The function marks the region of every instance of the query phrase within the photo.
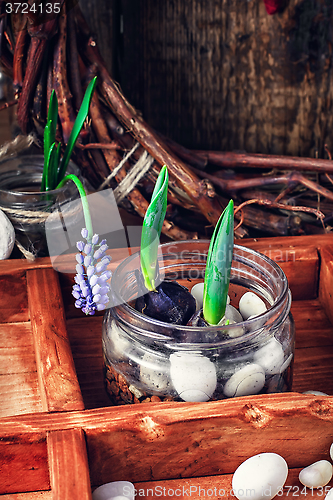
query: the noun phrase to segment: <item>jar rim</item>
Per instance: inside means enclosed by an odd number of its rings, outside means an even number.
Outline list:
[[[255,250],[239,245],[234,245],[234,256],[235,262],[240,261],[241,251],[246,262],[251,262],[250,257],[258,259],[270,267],[275,274],[276,278],[280,283],[281,289],[279,294],[269,308],[263,313],[255,317],[233,325],[221,326],[207,326],[213,334],[222,330],[228,332],[235,331],[236,328],[243,328],[246,333],[238,337],[232,337],[212,343],[181,343],[172,336],[162,332],[172,329],[175,332],[199,333],[206,327],[199,327],[173,324],[154,319],[141,313],[135,309],[127,302],[121,302],[122,298],[117,293],[117,287],[114,287],[114,283],[119,279],[119,274],[123,271],[125,266],[139,257],[139,251],[128,257],[115,269],[111,281],[111,290],[118,303],[111,308],[112,315],[117,317],[120,321],[125,321],[128,316],[133,324],[133,330],[137,335],[156,342],[172,342],[172,347],[183,349],[187,346],[192,349],[196,346],[200,349],[211,347],[226,346],[238,344],[258,335],[263,329],[267,329],[267,325],[272,326],[278,319],[285,318],[289,313],[291,301],[291,296],[286,275],[279,265],[267,256]],[[177,242],[170,242],[160,245],[161,252],[172,245],[185,246],[196,243],[203,247],[207,246],[207,252],[210,240],[184,240]],[[159,332],[151,330],[154,328],[159,330]]]
[[[27,170],[27,174],[36,173],[36,178],[40,176],[40,181],[41,183],[44,163],[44,156],[41,154],[20,154],[18,155],[14,155],[1,161],[0,166],[0,178],[7,173],[13,172],[13,175],[16,171],[13,169],[7,171],[1,167],[7,163],[17,161],[22,161],[18,164],[17,169]],[[46,191],[41,191],[36,189],[35,191],[20,191],[9,189],[3,189],[0,184],[0,194],[9,195],[18,199],[18,200],[22,197],[28,200],[31,198],[38,196],[42,197],[46,195],[51,196],[60,194],[64,192],[69,188],[65,185],[57,189]],[[75,167],[79,172],[79,170],[75,163],[70,160],[68,167]],[[19,179],[20,175],[16,174],[11,178],[14,180],[16,176],[18,181]],[[23,163],[27,160],[27,164]]]

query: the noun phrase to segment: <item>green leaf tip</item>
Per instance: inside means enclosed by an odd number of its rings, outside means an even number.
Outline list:
[[[158,267],[157,258],[159,241],[163,223],[165,217],[167,205],[168,179],[168,172],[167,167],[165,164],[161,170],[156,181],[149,206],[148,207],[144,218],[141,237],[140,260],[141,268],[146,288],[151,291],[155,290],[155,284],[158,271]]]
[[[61,155],[61,143],[55,149],[57,123],[58,117],[58,100],[54,88],[50,97],[47,121],[44,131],[44,166],[41,187],[41,191],[47,191],[55,189],[64,177],[66,172],[67,167],[77,139],[87,117],[91,101],[97,82],[97,77],[94,77],[87,87],[82,103],[75,121],[62,159],[60,159]]]
[[[206,321],[212,325],[217,325],[224,316],[226,307],[230,278],[231,267],[233,254],[234,236],[234,205],[233,200],[230,200],[227,206],[221,215],[215,227],[211,240],[208,252],[205,274],[204,285],[203,308],[203,315]]]
[[[71,132],[63,157],[58,170],[58,183],[64,177],[69,161],[79,134],[88,115],[90,105],[92,98],[97,82],[97,76],[95,76],[90,82],[86,90],[78,113]]]

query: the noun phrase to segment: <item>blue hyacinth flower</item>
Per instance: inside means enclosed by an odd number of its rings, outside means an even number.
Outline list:
[[[105,254],[108,247],[106,240],[102,240],[99,244],[99,237],[96,233],[92,238],[88,238],[88,231],[85,227],[81,232],[82,237],[87,241],[78,241],[76,245],[80,253],[76,254],[76,269],[77,273],[74,278],[75,282],[73,286],[72,294],[76,300],[75,307],[80,308],[87,315],[94,315],[96,311],[101,311],[105,309],[109,301],[108,293],[111,288],[107,282],[111,277],[111,272],[106,269],[112,258]]]

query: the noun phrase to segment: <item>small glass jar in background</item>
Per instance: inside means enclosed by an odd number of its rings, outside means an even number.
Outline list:
[[[45,222],[50,213],[57,211],[61,203],[72,201],[80,197],[77,188],[73,182],[67,182],[62,188],[45,192],[40,192],[44,160],[43,155],[20,155],[9,158],[0,162],[0,209],[4,211],[14,226],[16,240],[22,250],[36,257],[43,257],[48,255],[48,251],[45,230]],[[80,177],[80,169],[71,161],[67,170],[67,174],[72,173]]]
[[[295,337],[294,323],[290,311],[291,297],[286,276],[280,267],[269,258],[253,250],[235,244],[229,291],[232,306],[238,307],[239,298],[247,291],[252,291],[266,303],[267,311],[243,322],[226,326],[194,327],[165,323],[146,316],[134,309],[133,304],[138,293],[137,273],[140,268],[140,256],[136,254],[125,259],[114,272],[111,282],[114,306],[105,313],[102,338],[105,369],[105,381],[107,391],[113,404],[117,404],[172,400],[179,401],[207,401],[256,394],[290,391],[292,386],[292,373]],[[161,245],[160,270],[165,273],[165,278],[174,280],[190,289],[196,283],[203,282],[209,241],[192,240]]]

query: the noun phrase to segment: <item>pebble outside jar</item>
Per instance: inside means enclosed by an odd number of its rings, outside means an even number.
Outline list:
[[[245,292],[252,291],[264,301],[267,308],[265,312],[245,321],[225,326],[196,327],[176,325],[158,321],[143,314],[133,307],[139,288],[137,278],[140,267],[140,258],[138,253],[125,259],[116,269],[111,279],[112,307],[105,313],[102,338],[106,388],[113,404],[136,403],[152,401],[208,401],[248,395],[290,391],[292,384],[292,373],[295,337],[294,323],[290,312],[291,296],[287,279],[282,269],[271,259],[256,251],[235,244],[234,249],[229,290],[231,304],[237,308],[240,298]],[[190,289],[195,284],[203,281],[209,242],[205,240],[186,241],[167,243],[160,246],[159,265],[161,274],[166,279],[174,280]]]

